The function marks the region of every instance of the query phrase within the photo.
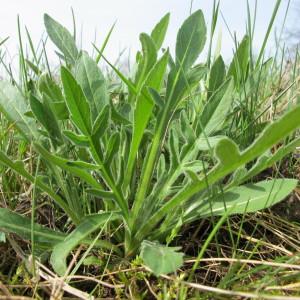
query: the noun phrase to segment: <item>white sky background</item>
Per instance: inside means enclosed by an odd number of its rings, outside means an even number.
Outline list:
[[[47,12],[49,14],[72,31],[72,20],[70,7],[73,7],[76,16],[78,41],[82,31],[82,44],[84,49],[92,51],[91,42],[95,41],[95,31],[97,44],[100,46],[111,26],[116,21],[116,25],[104,55],[113,62],[125,47],[129,50],[123,54],[124,60],[128,55],[129,51],[134,54],[139,47],[139,33],[144,32],[150,33],[153,27],[165,13],[171,12],[171,18],[166,40],[164,45],[174,48],[178,28],[189,14],[190,0],[71,0],[0,0],[1,7],[0,14],[0,39],[10,36],[9,41],[5,45],[12,58],[17,51],[17,15],[20,14],[21,25],[25,34],[24,25],[26,25],[35,43],[37,43],[44,31],[43,18],[43,13]],[[245,33],[246,15],[246,0],[221,0],[221,11],[231,31],[237,33],[237,37],[241,39]],[[276,0],[258,0],[257,18],[254,46],[258,50],[262,43]],[[222,53],[226,60],[230,59],[234,46],[224,22],[220,15],[217,32],[222,31]],[[213,0],[193,0],[193,10],[201,8],[204,12],[207,24],[210,23]],[[276,20],[276,27],[280,32],[285,13],[287,0],[284,0]],[[52,46],[48,42],[50,61],[55,64],[56,58]],[[293,18],[290,10],[288,20],[288,25]],[[255,0],[249,0],[250,5],[254,6]],[[291,8],[293,8],[293,3],[297,0],[292,0]]]

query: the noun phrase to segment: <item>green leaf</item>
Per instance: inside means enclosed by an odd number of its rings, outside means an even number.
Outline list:
[[[214,63],[211,69],[209,77],[209,83],[208,88],[207,99],[209,99],[214,92],[220,87],[223,82],[225,78],[226,72],[225,64],[223,60],[222,56],[219,56]]]
[[[52,110],[55,114],[56,118],[59,120],[65,120],[69,119],[69,112],[67,106],[65,102],[52,102],[51,101],[50,106]],[[46,97],[48,96],[43,95]]]
[[[24,217],[5,208],[0,208],[0,228],[1,228],[11,233],[14,233],[27,240],[30,240],[32,231],[31,224],[31,219]],[[59,242],[63,241],[65,236],[63,233],[57,231],[51,230],[45,227],[35,223],[33,228],[34,234],[34,238],[36,243],[41,244],[49,246],[47,247],[53,246]]]
[[[39,77],[38,84],[38,88],[41,94],[46,94],[52,102],[64,102],[64,98],[61,90],[59,86],[54,80],[54,79],[49,76],[49,74],[45,73]]]
[[[9,36],[5,38],[0,41],[0,46],[2,46],[9,38]]]
[[[90,170],[95,171],[101,169],[101,166],[90,163],[83,161],[77,160],[79,161],[68,161],[67,164],[69,166],[74,167],[85,170],[85,171]]]
[[[99,266],[99,267],[102,266],[104,263],[104,261],[99,259],[98,257],[94,256],[88,256],[88,257],[84,259],[83,264],[83,265],[88,266],[94,266],[92,267]]]
[[[97,188],[101,188],[101,184],[88,172],[86,168],[78,167],[78,162],[80,165],[80,161],[78,161],[76,166],[76,161],[74,162],[71,161],[52,154],[49,152],[43,147],[37,143],[33,143],[36,149],[46,161],[53,164],[58,166],[63,169],[77,176],[85,181],[93,187],[97,189]],[[101,167],[99,166],[97,167],[91,169],[100,169]],[[83,162],[82,163],[86,165],[87,167],[87,163]]]
[[[25,169],[23,161],[14,161],[9,158],[4,152],[0,151],[0,163],[8,167],[18,174],[22,176],[32,183],[33,184],[34,184],[40,189],[48,194],[63,210],[75,223],[79,222],[75,212],[68,206],[64,199],[63,199],[46,184],[39,178],[35,178]]]
[[[226,117],[231,107],[233,99],[233,87],[234,89],[233,80],[229,79],[223,83],[219,89],[214,93],[206,104],[204,108],[200,118],[201,126],[198,131],[204,131],[207,136],[209,136],[215,132],[221,129],[226,119]]]
[[[187,143],[186,147],[195,141],[196,137],[195,131],[194,130],[191,125],[192,125],[188,116],[186,110],[182,110],[180,114],[179,124],[180,128],[175,128],[179,135],[180,133],[184,139]]]
[[[44,23],[48,34],[53,43],[54,43],[63,54],[69,62],[73,64],[75,63],[77,59],[79,54],[73,37],[68,30],[52,18],[47,14],[44,14]]]
[[[138,93],[138,92],[135,85],[134,85],[130,79],[126,78],[126,76],[121,72],[112,64],[101,54],[102,57],[105,61],[114,71],[119,77],[126,85],[128,88],[128,89],[133,95],[137,95]],[[100,54],[100,52],[95,45],[93,45],[95,50]]]
[[[170,156],[170,170],[174,171],[179,164],[180,164],[179,151],[179,139],[176,130],[172,129],[170,131],[170,136],[168,142],[169,142],[168,145]]]
[[[161,110],[163,108],[164,104],[164,102],[162,98],[158,92],[154,89],[153,88],[149,88],[148,91],[152,98],[152,99],[159,108]]]
[[[6,242],[6,237],[5,233],[0,231],[0,244],[1,242],[4,243]]]
[[[109,105],[108,105],[104,107],[97,117],[93,125],[92,131],[92,135],[94,139],[99,140],[103,135],[108,127],[109,123],[110,115],[110,109]]]
[[[12,122],[18,130],[22,136],[28,140],[38,137],[37,126],[36,128],[35,120],[25,115],[29,110],[29,106],[26,101],[22,94],[21,94],[17,88],[8,82],[4,81],[0,81],[0,109],[8,121]]]
[[[289,195],[294,190],[297,185],[298,181],[294,179],[273,179],[275,180],[263,181],[255,184],[251,184],[235,187],[211,199],[204,200],[197,211],[201,217],[207,217],[213,215],[223,215],[225,211],[230,210],[230,214],[240,214],[254,212],[267,208],[279,202]]]
[[[67,138],[69,140],[75,145],[81,147],[88,147],[89,145],[89,138],[84,135],[78,135],[71,131],[67,130],[66,129],[63,133]]]
[[[90,107],[84,94],[81,88],[71,73],[66,68],[62,66],[61,69],[61,77],[65,94],[66,101],[68,109],[71,115],[71,118],[73,122],[83,134],[89,136],[91,133],[91,114]]]
[[[44,101],[47,101],[57,120],[63,120],[68,119],[69,115],[67,107],[60,87],[54,80],[54,79],[47,74],[42,74],[44,75],[41,75],[38,81],[38,88],[43,97]]]
[[[79,60],[77,61],[76,66],[75,78],[81,87],[86,97],[90,104],[93,120],[95,120],[99,113],[103,108],[104,106],[108,104],[108,98],[106,84],[105,79],[102,73],[94,60],[85,52],[83,52]]]
[[[115,200],[115,197],[113,193],[112,192],[96,189],[86,189],[85,191],[90,194],[94,196],[99,197],[103,199],[111,200]]]
[[[116,110],[112,101],[111,99],[110,102],[110,107],[111,115],[111,119],[118,124],[123,125],[132,125],[131,121],[130,121],[122,114]]]
[[[176,251],[180,250],[180,247],[169,247],[161,245],[157,243],[144,240],[141,246],[141,252],[140,254],[146,266],[149,267],[156,276],[176,272],[177,269],[183,265],[183,253]]]
[[[228,76],[233,76],[236,84],[237,84],[243,79],[245,79],[250,55],[249,53],[250,49],[249,46],[250,40],[248,36],[246,35],[243,39],[238,48],[230,65],[228,72]]]
[[[98,54],[95,60],[97,64],[98,64],[106,47],[112,33],[115,26],[116,22],[115,22],[110,29],[105,38],[99,51],[98,52],[97,50]]]
[[[289,134],[300,127],[299,119],[300,117],[300,107],[299,105],[284,115],[278,120],[268,126],[254,142],[246,149],[242,152],[240,152],[237,145],[231,140],[227,138],[220,140],[215,149],[215,154],[218,160],[218,164],[207,174],[199,179],[199,180],[188,185],[156,211],[139,230],[136,236],[136,240],[142,240],[147,233],[164,217],[178,206],[183,204],[196,194],[202,191],[231,173],[240,167],[255,159],[286,137]]]
[[[167,13],[159,22],[152,31],[151,33],[151,37],[155,44],[157,50],[159,50],[161,47],[165,38],[165,37],[169,23],[170,15],[170,13]]]
[[[34,63],[27,59],[25,59],[26,64],[28,65],[31,70],[36,74],[34,75],[40,76],[41,72],[40,70]]]
[[[113,221],[121,217],[116,213],[110,212],[112,213],[105,213],[97,214],[86,216],[82,222],[77,226],[75,230],[70,233],[62,242],[57,244],[54,248],[51,257],[50,261],[55,271],[61,276],[62,276],[66,273],[67,269],[66,261],[67,257],[71,251],[92,233],[97,230],[100,230],[102,226],[109,222]]]
[[[32,228],[31,222],[31,218],[28,218],[4,208],[0,208],[0,228],[10,233],[14,233],[26,240],[31,240],[32,229],[34,233],[34,240],[40,247],[44,247],[48,250],[53,248],[56,245],[63,242],[66,238],[68,236],[64,233],[47,228],[39,224],[34,223]],[[106,241],[102,241],[98,240],[95,245],[109,250],[112,250],[119,254],[119,249],[112,244]],[[91,240],[85,238],[83,242],[85,244],[90,244]]]
[[[52,111],[48,103],[47,102],[47,98],[44,97],[44,101],[42,104],[34,95],[30,95],[30,105],[33,113],[38,121],[42,124],[49,134],[51,138],[55,144],[60,144],[62,138],[59,126],[55,116]]]
[[[224,139],[224,136],[220,136],[206,137],[200,136],[200,137],[196,139],[194,143],[198,150],[203,151],[207,151],[215,148],[218,143],[223,139]]]
[[[176,46],[176,64],[186,70],[191,67],[196,60],[203,49],[206,41],[206,29],[205,20],[202,11],[198,10],[188,17],[183,24],[179,30],[177,37]]]
[[[188,71],[186,75],[186,79],[190,86],[199,85],[199,81],[207,74],[207,67],[201,64],[197,64],[199,65],[196,65],[189,70]]]
[[[151,88],[159,91],[161,88],[167,65],[169,55],[167,51],[162,57],[153,67],[148,75],[143,85],[142,91],[139,96],[138,95],[134,115],[134,122],[133,133],[127,167],[127,173],[131,174],[138,149],[148,123],[151,116],[154,105],[150,94],[147,88]],[[131,179],[129,174],[128,179]]]
[[[140,34],[140,41],[142,45],[142,55],[138,65],[138,69],[135,78],[135,82],[138,92],[141,87],[141,86],[149,72],[153,67],[156,62],[157,58],[157,53],[155,45],[151,37],[145,33],[141,33],[143,34]]]
[[[261,172],[262,171],[273,165],[278,161],[279,161],[287,155],[296,149],[296,147],[300,147],[300,138],[296,138],[289,143],[280,147],[275,153],[268,155],[263,155],[258,158],[257,161],[250,170],[247,170],[247,173],[241,179],[240,177],[239,183],[246,181],[250,179]]]
[[[120,134],[119,132],[115,132],[114,134],[110,136],[106,149],[105,158],[105,164],[109,167],[113,158],[117,153],[119,149],[120,145]]]

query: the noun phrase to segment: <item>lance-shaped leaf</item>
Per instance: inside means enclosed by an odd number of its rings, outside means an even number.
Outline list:
[[[89,104],[81,88],[71,73],[65,67],[61,67],[61,77],[65,94],[66,101],[68,109],[71,115],[71,118],[73,122],[83,134],[87,135],[87,136],[91,134],[91,113]]]
[[[34,234],[34,240],[39,246],[44,247],[48,250],[53,247],[59,243],[63,242],[67,236],[66,234],[56,230],[56,231],[36,223],[34,223],[32,228],[31,218],[28,218],[4,208],[0,208],[0,228],[7,232],[16,234],[26,240],[30,240],[32,236],[32,230]],[[103,241],[97,240],[95,246],[115,251],[116,253],[120,252],[118,248],[109,242],[107,241]],[[89,244],[93,241],[87,238],[83,240],[83,244]]]
[[[135,81],[138,91],[141,87],[141,86],[149,72],[153,67],[156,62],[157,58],[157,53],[155,45],[151,37],[145,33],[140,34],[140,41],[142,45],[142,55],[139,61],[138,65],[138,69],[135,77]]]
[[[75,63],[78,57],[78,51],[73,37],[67,29],[52,18],[49,15],[45,14],[44,17],[44,22],[47,32],[49,36],[52,41],[63,54],[66,58],[68,62]]]
[[[226,69],[225,64],[223,60],[222,56],[219,56],[214,63],[211,69],[209,76],[209,83],[208,88],[207,99],[209,99],[214,92],[220,87],[224,80],[226,73]]]
[[[108,105],[106,105],[101,111],[97,117],[93,125],[92,130],[92,138],[99,141],[100,139],[104,134],[109,125],[110,115],[110,106]]]
[[[91,186],[97,189],[101,187],[101,184],[86,170],[98,170],[102,167],[84,162],[76,161],[73,162],[67,159],[62,158],[58,156],[54,155],[49,152],[43,147],[37,143],[33,143],[36,149],[41,155],[43,157],[49,162],[56,165],[65,170],[77,176],[85,181]]]
[[[0,228],[1,228],[11,233],[14,233],[25,239],[30,240],[32,231],[33,230],[35,242],[50,247],[64,240],[65,236],[62,232],[52,230],[38,224],[34,224],[32,229],[31,223],[31,219],[24,217],[5,208],[0,208]]]
[[[245,36],[244,38],[238,47],[233,59],[230,65],[228,72],[228,76],[233,76],[236,84],[237,84],[246,76],[247,68],[249,60],[249,56],[250,47],[249,49],[250,40],[248,36]]]
[[[183,265],[183,253],[179,252],[180,247],[168,247],[157,243],[144,240],[141,247],[141,257],[146,265],[151,269],[156,276],[157,276],[174,272]]]
[[[26,65],[36,74],[34,75],[40,76],[41,74],[41,70],[31,61],[27,59],[25,59]]]
[[[48,194],[63,210],[72,220],[72,221],[76,223],[78,222],[78,218],[75,212],[70,209],[70,208],[64,200],[46,184],[39,178],[35,178],[25,169],[23,161],[14,161],[9,158],[6,154],[1,151],[0,152],[0,164],[5,165],[18,174],[22,176],[32,183],[34,184],[40,189]]]
[[[215,132],[221,129],[225,121],[227,115],[231,107],[233,99],[233,82],[230,78],[211,96],[210,100],[206,104],[204,108],[200,118],[201,125],[197,132],[199,133],[203,130],[208,137]]]
[[[0,109],[1,111],[7,119],[9,121],[13,123],[23,137],[29,140],[38,136],[37,129],[35,122],[35,120],[25,115],[27,111],[28,113],[29,107],[25,99],[18,89],[10,83],[5,81],[0,81]]]
[[[69,112],[67,107],[65,101],[61,102],[62,101],[56,102],[51,102],[50,103],[49,98],[47,95],[43,94],[43,98],[47,98],[47,102],[48,102],[51,109],[55,115],[55,116],[57,119],[58,120],[68,120],[69,118]]]
[[[286,197],[294,190],[297,185],[298,181],[294,179],[273,179],[275,180],[264,181],[254,184],[249,184],[235,187],[211,199],[206,199],[203,203],[197,210],[198,216],[203,217],[222,215],[228,210],[230,210],[230,214],[240,214],[253,212],[267,208],[277,203]]]
[[[201,64],[198,64],[188,70],[186,75],[186,80],[190,87],[191,88],[195,86],[198,86],[200,81],[207,73],[207,68],[205,65]]]
[[[233,82],[229,79],[216,91],[204,108],[200,118],[201,126],[199,126],[197,135],[200,137],[195,138],[195,134],[189,125],[189,121],[183,112],[181,115],[181,120],[180,122],[182,134],[187,143],[180,153],[180,162],[175,169],[174,169],[168,174],[167,178],[162,178],[165,183],[159,198],[161,198],[166,196],[172,185],[179,176],[186,170],[184,167],[190,160],[196,159],[196,156],[199,151],[205,151],[214,149],[217,144],[224,136],[209,137],[213,132],[220,129],[225,120],[227,113],[231,106],[232,98]],[[204,130],[205,134],[201,134],[202,129]],[[174,158],[173,154],[170,158]]]
[[[252,178],[256,175],[260,173],[262,171],[270,167],[280,160],[293,151],[298,147],[300,147],[300,138],[295,138],[297,139],[293,140],[289,143],[280,147],[275,153],[267,155],[263,155],[258,158],[256,163],[251,169],[246,171],[245,174],[237,181],[240,183],[244,182]],[[237,183],[236,181],[235,184]]]
[[[75,76],[77,81],[81,87],[86,97],[90,104],[93,120],[94,121],[104,106],[108,104],[108,98],[106,84],[105,79],[103,75],[95,61],[91,58],[89,56],[86,52],[83,52],[80,58],[77,62]]]
[[[204,177],[189,185],[164,204],[139,230],[135,237],[139,240],[142,240],[145,234],[149,232],[161,219],[178,206],[183,204],[196,194],[205,189],[209,186],[233,172],[240,167],[260,156],[263,152],[264,153],[274,145],[279,142],[296,129],[300,127],[300,105],[299,105],[284,115],[278,120],[268,126],[256,140],[246,149],[242,152],[240,152],[237,145],[231,140],[227,138],[222,139],[217,145],[215,149],[215,154],[218,160],[218,164]]]
[[[155,44],[157,50],[159,50],[161,47],[165,38],[165,37],[169,23],[170,15],[170,13],[167,13],[159,22],[152,31],[151,33],[151,37]]]
[[[152,114],[154,103],[150,94],[147,88],[151,88],[159,91],[161,88],[167,65],[169,54],[167,51],[162,57],[153,67],[146,79],[140,94],[138,95],[134,115],[134,122],[133,133],[130,151],[128,161],[127,170],[128,174],[131,174],[133,168],[136,155],[141,141],[150,118]],[[126,178],[130,179],[130,175]]]
[[[6,237],[5,233],[0,231],[0,244],[1,242],[4,243],[6,242]]]
[[[115,133],[111,135],[108,142],[106,146],[105,160],[105,164],[108,166],[110,166],[114,156],[117,154],[120,147],[120,133],[116,132]]]
[[[54,114],[51,109],[46,97],[44,97],[43,102],[42,104],[34,95],[30,95],[30,103],[31,109],[36,118],[43,126],[47,131],[55,144],[59,144],[63,141],[61,141],[62,137],[58,123],[56,118]]]
[[[113,221],[121,217],[116,213],[110,212],[112,213],[105,213],[97,214],[86,216],[82,222],[77,226],[75,230],[70,233],[62,242],[57,244],[54,248],[51,257],[51,263],[55,271],[61,276],[65,274],[67,269],[66,261],[67,257],[71,251],[92,233],[97,230],[100,230],[102,226],[109,222]]]
[[[61,89],[57,83],[55,82],[53,78],[48,75],[50,74],[45,73],[40,76],[38,82],[38,88],[41,94],[46,94],[52,102],[64,102],[63,94],[62,93]]]
[[[54,81],[54,79],[47,74],[42,74],[44,75],[41,75],[38,81],[38,88],[40,92],[43,96],[43,99],[47,100],[48,103],[55,116],[58,120],[61,120],[68,119],[69,114],[65,102],[60,86]]]
[[[89,138],[84,135],[78,135],[71,131],[66,130],[62,132],[66,137],[69,140],[75,145],[79,147],[88,147],[89,145]]]
[[[176,46],[176,61],[177,65],[182,67],[185,70],[189,69],[193,64],[196,60],[203,49],[206,41],[206,27],[204,17],[202,11],[198,10],[186,19],[182,26],[179,30],[177,37]]]

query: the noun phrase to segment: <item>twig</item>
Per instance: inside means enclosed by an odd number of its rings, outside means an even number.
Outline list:
[[[275,267],[288,268],[293,269],[300,270],[300,265],[287,264],[283,263],[272,262],[266,261],[241,259],[227,258],[204,258],[199,262],[229,262],[227,263],[237,262],[249,264],[255,264],[271,266]],[[190,259],[192,260],[186,260],[185,263],[193,263],[197,260],[194,259]]]
[[[263,294],[238,291],[225,290],[225,289],[218,288],[207,286],[200,284],[183,281],[180,281],[180,283],[192,288],[199,290],[205,291],[206,292],[210,292],[223,295],[233,296],[244,297],[252,299],[261,299],[280,300],[300,300],[300,297],[286,296],[274,296]],[[161,277],[166,279],[168,280],[175,281],[176,279],[166,275],[161,275]]]

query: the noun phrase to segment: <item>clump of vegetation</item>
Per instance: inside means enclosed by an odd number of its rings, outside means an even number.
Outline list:
[[[274,71],[274,62],[270,60],[263,61],[261,54],[255,61],[252,55],[252,27],[237,48],[228,69],[220,54],[211,59],[211,44],[218,15],[218,5],[215,4],[210,36],[209,58],[203,63],[198,63],[198,58],[206,43],[207,30],[203,13],[199,10],[190,15],[182,25],[177,34],[175,57],[166,49],[161,50],[169,22],[169,14],[165,15],[149,34],[140,34],[141,50],[136,56],[136,72],[127,76],[105,58],[104,52],[110,33],[100,49],[95,46],[97,56],[93,57],[83,50],[77,48],[74,36],[64,27],[46,14],[44,20],[48,36],[60,51],[56,53],[61,60],[60,72],[52,72],[45,61],[35,51],[28,33],[33,59],[26,58],[21,50],[22,79],[20,83],[13,80],[0,82],[0,109],[5,119],[5,123],[15,136],[8,147],[4,146],[0,154],[4,189],[10,187],[4,176],[16,176],[15,190],[26,182],[31,184],[31,219],[13,211],[13,204],[8,208],[0,208],[0,228],[7,233],[14,233],[30,242],[32,258],[26,267],[35,275],[40,263],[49,261],[55,273],[65,279],[90,266],[102,269],[101,257],[109,264],[116,266],[131,263],[139,267],[142,263],[157,276],[165,276],[178,270],[183,264],[183,254],[178,246],[178,237],[183,229],[201,220],[210,218],[213,226],[198,254],[188,279],[193,277],[209,245],[227,221],[229,236],[233,240],[233,231],[227,217],[255,212],[269,207],[283,200],[296,188],[298,181],[292,178],[262,178],[262,172],[274,166],[300,145],[296,132],[300,125],[300,107],[293,103],[266,122],[262,117],[266,109],[266,90],[260,87],[262,81],[267,79]],[[112,84],[97,66],[100,60],[105,61],[122,82]],[[45,224],[38,213],[46,205],[54,215],[51,228]],[[150,284],[144,271],[136,275]],[[187,297],[187,289],[179,288],[182,298]],[[128,280],[121,271],[118,275],[124,283]],[[72,260],[70,253],[82,244]],[[280,94],[272,102],[276,104],[282,98]],[[77,257],[83,248],[85,253]]]

